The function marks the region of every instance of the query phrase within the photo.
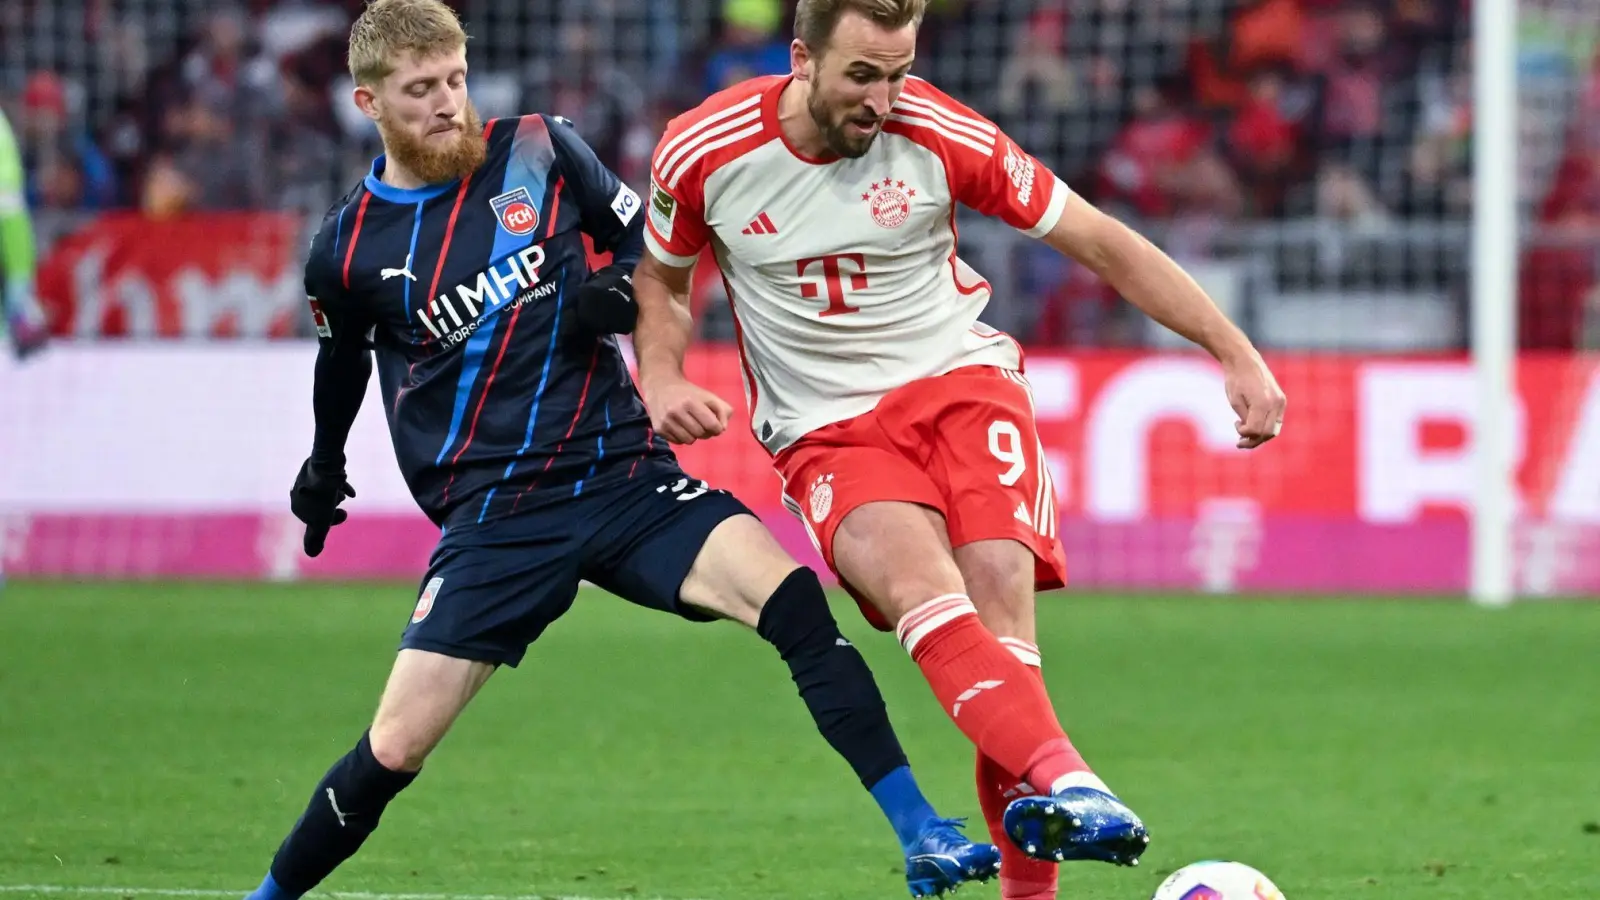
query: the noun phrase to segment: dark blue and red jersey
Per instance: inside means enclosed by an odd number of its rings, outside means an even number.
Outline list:
[[[436,524],[450,527],[502,517],[558,494],[572,496],[600,483],[626,478],[641,459],[672,456],[664,441],[655,436],[614,336],[571,338],[575,289],[590,275],[583,235],[630,272],[643,250],[640,198],[605,167],[565,120],[541,114],[488,122],[486,162],[468,178],[418,189],[400,189],[381,182],[385,158],[375,159],[370,175],[330,212],[311,247],[304,277],[320,342],[316,399],[318,435],[312,461],[342,469],[344,440],[355,409],[343,422],[338,395],[360,399],[350,381],[365,389],[368,347],[376,357],[383,401],[400,469],[417,503]]]

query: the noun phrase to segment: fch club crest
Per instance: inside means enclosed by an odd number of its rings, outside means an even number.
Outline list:
[[[527,188],[522,185],[512,190],[493,197],[490,202],[493,209],[502,228],[513,235],[524,236],[533,232],[539,224],[539,213]]]

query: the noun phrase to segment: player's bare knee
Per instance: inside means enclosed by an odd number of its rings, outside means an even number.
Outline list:
[[[423,734],[417,729],[408,727],[404,724],[378,720],[372,726],[368,735],[374,759],[387,770],[399,772],[418,772],[437,742],[437,738]]]
[[[907,571],[904,578],[891,585],[879,605],[882,612],[892,621],[897,621],[909,613],[937,599],[967,593],[967,588],[958,573],[953,577],[924,577],[921,573]]]
[[[417,771],[462,711],[496,669],[492,663],[469,660],[434,652],[408,648],[399,652],[369,732],[369,739],[375,759],[386,768],[396,771]]]
[[[983,540],[956,548],[954,556],[967,588],[967,592],[985,625],[996,634],[1031,638],[1033,627],[1035,561],[1031,550],[1014,540]]]
[[[908,613],[938,598],[968,593],[968,586],[946,550],[931,549],[919,557],[901,557],[891,564],[886,556],[882,565],[883,574],[876,587],[867,591],[869,597],[883,614],[892,622],[897,621]]]
[[[729,518],[715,528],[702,548],[680,590],[680,600],[695,607],[755,628],[765,605],[773,594],[799,566],[754,516],[741,515]]]
[[[719,617],[738,622],[752,628],[756,626],[766,599],[749,592],[702,587],[692,592],[687,591],[683,593],[684,602],[698,609]]]
[[[941,596],[967,593],[962,574],[951,555],[942,517],[936,511],[910,503],[883,502],[863,505],[847,515],[839,525],[833,541],[834,562],[843,576],[870,600],[891,622],[922,605]]]

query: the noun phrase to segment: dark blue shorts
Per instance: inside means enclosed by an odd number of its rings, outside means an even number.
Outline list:
[[[633,478],[553,501],[543,499],[537,508],[486,523],[447,531],[434,550],[410,624],[403,633],[401,647],[432,651],[458,658],[516,666],[539,635],[570,608],[583,579],[636,604],[669,612],[694,621],[709,621],[712,616],[680,604],[679,590],[712,530],[727,518],[752,512],[732,495],[686,475],[671,461],[642,463]]]

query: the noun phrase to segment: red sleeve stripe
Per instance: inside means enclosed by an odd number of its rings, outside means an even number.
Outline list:
[[[737,131],[726,133],[720,129],[716,134],[708,133],[704,141],[680,149],[679,154],[693,148],[692,153],[679,163],[662,170],[662,174],[669,188],[675,188],[685,173],[689,171],[698,160],[713,151],[761,133],[765,126],[760,120],[760,111],[758,110],[728,124],[727,128],[731,128],[748,121],[752,123]]]
[[[983,119],[954,111],[949,107],[925,98],[903,93],[892,112],[931,119],[949,130],[965,134],[981,142],[993,143],[998,134],[998,129],[991,123]]]
[[[762,94],[758,93],[743,101],[702,119],[687,128],[673,140],[662,146],[656,156],[657,168],[663,172],[673,164],[676,157],[690,145],[698,143],[705,138],[707,130],[722,132],[726,127],[712,127],[760,105]],[[741,116],[741,122],[751,120]],[[759,109],[755,109],[755,115],[759,116]]]
[[[922,117],[907,109],[905,113],[892,113],[887,117],[889,121],[902,123],[906,125],[931,131],[951,142],[963,145],[985,156],[992,156],[995,150],[992,139],[983,142],[951,130],[933,119]]]
[[[993,124],[981,119],[958,113],[945,106],[924,98],[902,93],[897,106],[904,106],[908,108],[900,112],[914,111],[935,119],[957,130],[967,132],[975,137],[993,139],[998,130]]]
[[[957,114],[937,104],[908,96],[901,96],[901,100],[891,111],[903,115],[914,115],[932,120],[943,127],[974,139],[992,144],[995,138],[995,126]]]
[[[343,264],[342,279],[344,287],[348,290],[350,286],[350,271],[351,263],[371,194],[364,189],[362,195]]]

